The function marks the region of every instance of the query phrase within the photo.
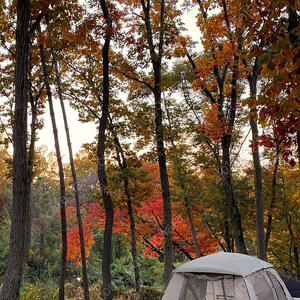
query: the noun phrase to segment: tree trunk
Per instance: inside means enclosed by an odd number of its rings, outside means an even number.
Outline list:
[[[255,198],[256,225],[257,249],[257,257],[263,260],[266,260],[266,246],[264,228],[263,208],[262,181],[261,160],[260,162],[259,145],[258,138],[259,134],[258,129],[258,123],[256,117],[257,112],[256,108],[251,110],[250,126],[252,131],[252,152],[254,171]],[[252,74],[248,75],[248,79],[250,90],[250,96],[253,100],[257,100],[257,82],[261,69],[261,65],[259,60],[257,56],[253,65],[253,69]],[[263,49],[264,45],[264,40],[262,39],[259,46]]]
[[[266,228],[265,248],[267,251],[269,242],[271,235],[272,226],[273,218],[273,211],[275,206],[276,198],[277,178],[278,171],[279,165],[279,158],[280,153],[279,146],[280,145],[276,144],[276,156],[274,168],[273,172],[272,187],[272,191],[271,196],[272,194],[271,202],[269,207],[268,218]]]
[[[289,252],[290,271],[290,274],[293,274],[293,265],[292,250],[294,247],[294,236],[292,226],[292,219],[289,212],[286,212],[285,217],[286,217],[286,221],[288,229],[290,235]]]
[[[224,238],[226,246],[226,251],[229,252],[234,252],[234,239],[231,234],[230,226],[230,222],[227,220],[225,220],[224,225]]]
[[[222,141],[222,155],[223,153],[222,162],[221,175],[223,186],[225,198],[226,205],[228,209],[229,215],[231,222],[234,234],[236,246],[239,253],[247,254],[246,246],[245,244],[242,227],[241,216],[235,201],[234,198],[231,181],[231,176],[230,157],[229,152],[231,137],[230,135],[226,135]]]
[[[54,112],[52,96],[51,88],[49,82],[49,78],[45,59],[44,48],[42,44],[40,44],[41,61],[43,70],[44,77],[48,99],[51,119],[54,139],[57,160],[59,172],[60,188],[60,204],[61,226],[61,234],[62,244],[60,273],[59,284],[59,300],[64,300],[64,296],[65,288],[64,290],[66,268],[67,248],[67,225],[65,203],[65,199],[66,195],[65,190],[65,186],[64,173],[62,159],[60,151],[60,146],[59,142],[55,116]]]
[[[135,278],[135,291],[136,293],[135,298],[138,299],[140,292],[140,271],[139,264],[137,247],[136,240],[136,233],[135,222],[130,190],[129,185],[129,181],[127,173],[127,161],[123,150],[119,140],[115,133],[114,134],[115,136],[114,141],[116,149],[117,155],[117,160],[120,168],[122,172],[123,178],[124,191],[127,199],[127,204],[128,214],[130,222],[131,242],[131,250],[133,262]],[[112,120],[110,125],[112,132],[113,130]]]
[[[172,272],[172,224],[171,203],[169,183],[164,142],[164,132],[162,119],[161,90],[161,74],[164,38],[164,14],[165,5],[164,0],[160,0],[160,30],[158,46],[158,54],[155,51],[154,39],[151,24],[150,10],[151,8],[148,0],[146,5],[145,0],[141,0],[143,11],[145,15],[144,20],[147,33],[147,39],[154,75],[154,86],[152,90],[155,100],[154,106],[155,120],[155,127],[157,151],[160,175],[160,179],[162,192],[164,217],[163,225],[164,233],[164,279],[166,284]]]
[[[103,93],[102,114],[100,120],[98,139],[98,175],[106,213],[104,237],[103,247],[102,268],[103,283],[102,290],[102,297],[106,300],[111,300],[113,297],[113,291],[111,281],[111,273],[110,268],[112,257],[112,240],[113,226],[114,210],[112,200],[108,188],[105,166],[105,134],[107,125],[109,106],[109,100],[110,96],[109,91],[109,50],[112,31],[112,20],[108,11],[105,0],[100,0],[101,7],[106,23],[105,42],[102,50],[103,70]]]
[[[258,135],[258,126],[257,121],[253,118],[251,118],[250,123],[252,131],[252,142],[253,144],[252,149],[252,153],[254,169],[255,196],[255,202],[256,222],[256,226],[257,248],[257,257],[263,260],[266,260],[265,235],[264,232],[263,205],[262,200],[262,175],[259,148],[257,139]]]
[[[85,245],[84,238],[84,234],[81,215],[80,206],[80,197],[78,187],[77,176],[76,174],[72,148],[71,141],[68,124],[63,98],[60,77],[56,55],[54,49],[52,35],[49,26],[48,18],[46,16],[46,22],[47,22],[49,38],[51,47],[51,51],[55,68],[58,91],[65,129],[68,147],[71,170],[75,195],[75,199],[76,211],[78,226],[80,242],[81,257],[82,267],[82,272],[84,292],[84,300],[90,300],[89,292],[89,288],[87,272],[86,259]]]
[[[28,254],[30,243],[30,179],[32,170],[28,170],[27,159],[27,149],[26,145],[27,139],[27,114],[28,92],[28,61],[29,41],[28,28],[30,12],[30,0],[18,0],[17,5],[16,51],[15,80],[15,105],[13,135],[13,199],[11,219],[10,245],[7,266],[1,291],[0,300],[15,300],[19,299],[21,281]]]
[[[130,221],[131,242],[131,249],[133,261],[134,270],[135,278],[135,285],[136,299],[139,299],[140,289],[140,269],[139,264],[137,247],[136,242],[136,233],[134,217],[133,209],[132,204],[130,197],[129,196],[127,203],[128,213]]]
[[[195,248],[197,258],[201,257],[202,255],[200,251],[197,239],[197,236],[193,221],[188,203],[187,197],[185,197],[184,204],[186,209],[186,213],[188,218],[190,227],[193,240]]]
[[[164,144],[164,139],[162,119],[161,97],[160,80],[160,73],[159,76],[159,81],[157,81],[156,86],[157,91],[155,94],[155,127],[156,135],[157,151],[159,166],[161,187],[162,189],[163,203],[164,219],[163,223],[164,235],[164,279],[166,284],[172,272],[172,220],[171,203],[169,183],[167,168],[166,158]],[[160,68],[159,73],[162,72]]]
[[[288,29],[291,47],[292,47],[292,51],[293,50],[300,46],[298,45],[300,44],[298,36],[296,34],[295,30],[300,27],[299,26],[297,10],[296,12],[290,5],[288,10],[289,22]],[[300,68],[298,60],[300,59],[300,51],[297,51],[295,56],[293,60],[296,66],[298,64],[298,68],[296,69],[296,73],[299,78],[300,74]],[[297,148],[298,160],[300,161],[300,125],[297,129]],[[299,164],[299,169],[300,167],[300,163]]]

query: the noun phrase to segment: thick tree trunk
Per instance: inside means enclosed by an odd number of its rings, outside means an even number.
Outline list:
[[[110,96],[109,91],[109,50],[112,31],[112,20],[108,11],[105,0],[100,0],[101,8],[107,25],[106,29],[105,42],[102,50],[103,70],[103,94],[102,113],[100,121],[98,140],[98,176],[101,187],[101,191],[103,197],[106,215],[103,247],[102,268],[103,285],[102,288],[102,297],[106,300],[111,300],[113,297],[113,291],[111,281],[111,273],[110,268],[112,257],[112,238],[113,228],[114,210],[112,200],[108,188],[105,166],[105,135],[107,124],[109,108],[109,100]]]
[[[65,190],[65,186],[64,173],[62,159],[60,151],[60,147],[56,122],[53,105],[52,95],[51,88],[49,83],[48,72],[47,70],[43,45],[40,45],[41,60],[43,71],[46,88],[48,99],[51,119],[54,139],[57,160],[59,172],[60,190],[60,204],[61,226],[61,237],[62,241],[61,262],[60,270],[59,287],[59,300],[64,300],[65,288],[64,290],[66,268],[67,248],[67,225],[65,203],[65,199],[66,195]]]
[[[75,200],[77,220],[80,240],[81,259],[82,265],[82,272],[84,292],[84,300],[90,300],[89,292],[88,275],[87,277],[86,255],[85,248],[84,235],[81,215],[80,206],[80,199],[78,187],[77,176],[76,174],[72,148],[71,139],[69,131],[68,122],[65,108],[64,104],[62,91],[60,77],[56,55],[54,49],[52,36],[47,17],[46,16],[47,21],[48,31],[51,48],[51,51],[55,68],[56,77],[60,102],[64,123],[67,141],[68,147],[70,164],[73,181],[73,185],[75,194]]]
[[[228,135],[223,138],[222,143],[222,155],[223,153],[222,162],[221,175],[223,186],[225,198],[226,205],[228,209],[230,219],[234,234],[237,251],[240,253],[247,254],[247,251],[244,239],[242,225],[241,216],[238,208],[234,198],[231,181],[231,176],[230,157],[229,152],[231,137],[232,136]]]
[[[14,117],[13,140],[14,151],[13,154],[13,202],[11,218],[11,225],[10,244],[8,261],[0,296],[0,300],[15,300],[19,299],[21,281],[28,254],[30,243],[30,184],[31,170],[28,170],[27,159],[27,150],[26,146],[27,138],[27,114],[28,92],[28,78],[27,80],[29,41],[28,29],[30,10],[30,0],[18,0],[17,5],[16,51],[15,82],[15,106]]]

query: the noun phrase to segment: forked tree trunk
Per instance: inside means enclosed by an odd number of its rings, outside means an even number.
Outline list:
[[[61,227],[61,236],[62,242],[61,261],[60,269],[59,288],[59,300],[64,300],[65,288],[64,290],[66,268],[67,248],[67,226],[65,200],[66,195],[65,190],[65,186],[64,173],[59,141],[55,115],[53,105],[52,94],[49,82],[49,78],[45,59],[44,48],[42,44],[40,44],[40,48],[41,60],[48,99],[51,119],[54,139],[57,160],[59,172],[60,190],[60,205]]]
[[[110,268],[112,257],[112,238],[113,228],[114,210],[112,200],[108,188],[105,165],[105,134],[108,120],[110,95],[109,90],[109,52],[112,30],[112,24],[113,20],[110,16],[105,0],[100,0],[100,3],[103,14],[106,21],[105,41],[102,50],[103,72],[103,93],[102,114],[100,120],[98,139],[98,176],[101,188],[102,195],[104,202],[106,216],[103,246],[102,269],[103,284],[102,289],[102,296],[104,300],[111,300],[113,297],[113,290],[111,282],[111,273]]]
[[[84,292],[84,300],[90,300],[89,291],[88,277],[87,275],[86,256],[84,236],[80,207],[80,196],[79,194],[77,178],[74,161],[70,135],[69,130],[67,117],[63,99],[60,77],[56,55],[54,49],[52,36],[51,31],[49,27],[48,17],[46,17],[46,20],[48,28],[48,33],[51,47],[51,51],[55,68],[56,77],[60,102],[64,123],[67,141],[68,147],[70,164],[73,181],[73,185],[75,194],[75,201],[77,220],[79,233],[80,243],[81,256],[82,268],[82,272]]]
[[[29,40],[28,29],[30,10],[30,0],[18,0],[17,5],[16,51],[15,80],[15,105],[13,135],[13,199],[11,219],[11,224],[10,243],[8,261],[0,296],[0,300],[15,300],[19,299],[21,281],[27,258],[30,245],[30,186],[31,170],[28,170],[27,159],[27,149],[26,145],[27,139],[27,115],[28,93],[28,62]]]

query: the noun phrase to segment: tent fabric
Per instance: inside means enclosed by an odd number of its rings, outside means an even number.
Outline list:
[[[246,255],[234,253],[218,253],[197,259],[196,259],[180,266],[173,271],[172,276],[163,296],[162,300],[294,300],[279,275],[272,265],[259,259]]]
[[[258,270],[264,269],[265,268],[272,267],[272,265],[262,260],[247,255],[236,253],[220,252],[215,254],[202,257],[186,263],[176,268],[174,272],[189,272],[206,273],[227,274],[245,276]]]
[[[280,276],[284,282],[287,287],[289,291],[292,296],[293,297],[300,298],[300,281],[290,276],[285,275],[281,274],[280,275]]]

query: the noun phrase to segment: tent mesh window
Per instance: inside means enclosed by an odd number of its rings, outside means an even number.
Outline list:
[[[228,275],[224,276],[217,275],[217,276],[198,275],[194,275],[188,274],[190,275],[186,276],[180,299],[181,300],[232,300],[236,299],[235,296],[235,292],[233,276]]]

